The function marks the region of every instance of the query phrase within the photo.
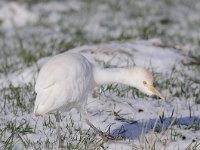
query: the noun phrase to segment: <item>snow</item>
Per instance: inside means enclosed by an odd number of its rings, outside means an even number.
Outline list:
[[[138,17],[132,18],[127,14],[120,11],[110,11],[110,6],[96,2],[88,5],[81,1],[75,0],[75,1],[39,3],[31,6],[16,2],[1,3],[0,10],[1,29],[5,35],[5,41],[0,40],[2,50],[4,44],[13,50],[14,55],[20,41],[16,41],[15,30],[13,34],[10,32],[16,28],[22,28],[18,30],[22,38],[24,49],[33,51],[37,48],[37,44],[42,41],[46,51],[57,50],[60,48],[58,43],[62,41],[70,41],[76,36],[79,41],[79,35],[75,35],[77,29],[82,29],[83,33],[82,37],[88,40],[105,39],[99,44],[81,44],[81,45],[69,50],[69,52],[79,53],[85,56],[91,63],[104,67],[126,67],[141,66],[147,68],[154,73],[158,84],[165,82],[165,78],[173,78],[173,82],[178,82],[185,83],[191,89],[191,93],[185,93],[190,95],[199,93],[199,84],[197,83],[190,86],[188,78],[197,78],[196,76],[197,72],[184,65],[183,62],[189,62],[194,61],[186,55],[190,49],[195,49],[199,47],[187,43],[178,47],[166,45],[159,37],[150,38],[149,40],[139,40],[131,39],[123,42],[115,40],[111,42],[104,41],[110,36],[114,38],[118,37],[123,33],[134,36],[139,34],[139,27],[152,21],[157,21],[163,17],[163,13],[156,17],[142,18]],[[167,97],[166,101],[161,101],[156,98],[137,96],[133,97],[130,89],[126,86],[119,84],[117,88],[121,91],[125,89],[126,92],[119,96],[114,92],[100,92],[99,86],[92,92],[97,92],[97,96],[90,92],[87,103],[88,119],[99,129],[103,131],[110,130],[111,135],[117,135],[120,130],[126,130],[122,135],[126,137],[126,141],[110,142],[105,143],[104,147],[111,150],[115,149],[120,150],[133,149],[133,147],[145,147],[144,140],[156,141],[156,149],[185,149],[193,140],[200,141],[200,130],[193,131],[192,125],[199,127],[200,123],[199,114],[200,116],[199,104],[196,104],[193,96],[185,97],[182,95],[171,97],[182,90],[187,87],[172,87],[168,89],[168,86],[160,89],[162,94]],[[18,125],[24,118],[32,128],[35,128],[35,133],[26,135],[29,140],[46,142],[47,136],[52,143],[56,140],[55,120],[53,115],[46,115],[42,117],[35,117],[31,112],[23,115],[10,113],[6,114],[0,113],[0,127],[4,127],[7,121],[15,119]],[[11,84],[15,87],[22,86],[30,83],[34,83],[39,70],[51,57],[43,57],[31,66],[9,72],[6,75],[0,74],[0,90],[7,88]],[[193,37],[198,39],[197,30],[184,30],[188,25],[186,20],[182,19],[185,13],[181,14],[175,10],[169,13],[173,17],[168,19],[174,20],[176,19],[181,22],[182,30],[177,24],[169,26],[161,26],[168,29],[166,35],[173,36],[176,34],[189,38]],[[69,112],[62,113],[62,120],[61,124],[63,133],[67,132],[66,127],[70,117],[71,117],[75,124],[73,128],[80,127],[85,130],[89,128],[80,118],[78,110],[73,109]],[[141,9],[146,5],[155,1],[151,0],[145,3],[141,2],[136,2],[137,10],[133,10],[132,16],[138,13],[137,9]],[[199,20],[199,15],[191,12],[188,15],[191,22]],[[44,125],[44,122],[48,122],[50,117],[54,121],[50,127]],[[0,95],[1,107],[2,109],[6,98]],[[155,4],[155,8],[149,15],[157,14],[156,8],[161,5]],[[171,77],[171,70],[175,66],[176,73]],[[189,11],[179,6],[178,10],[182,12]],[[119,112],[120,118],[116,118],[113,112]],[[51,27],[43,26],[36,26],[41,23],[47,24]],[[32,42],[32,36],[36,36],[36,43]],[[119,6],[126,6],[124,2],[120,2]],[[158,117],[164,113],[163,121]],[[28,104],[30,98],[24,98]],[[6,107],[6,113],[12,108]],[[181,134],[175,137],[174,132]],[[117,16],[111,21],[113,14]],[[180,75],[186,74],[188,79]],[[35,28],[30,25],[36,24]],[[183,135],[187,139],[182,139]],[[112,0],[111,4],[116,2]],[[51,42],[56,39],[55,43]],[[91,10],[87,9],[91,6]],[[87,10],[85,15],[84,10]],[[88,13],[91,16],[87,17]],[[75,14],[70,13],[75,12]]]
[[[183,101],[175,100],[171,102],[166,101],[162,103],[160,101],[149,98],[142,99],[124,98],[120,98],[115,96],[105,97],[100,96],[100,100],[94,98],[90,95],[87,106],[89,119],[95,126],[104,131],[111,125],[111,130],[113,135],[116,135],[123,125],[124,131],[128,131],[124,135],[127,139],[126,141],[107,144],[108,149],[130,149],[135,141],[138,141],[143,133],[151,136],[152,128],[157,121],[158,115],[163,111],[167,115],[163,124],[158,122],[157,127],[161,129],[159,126],[166,128],[170,123],[171,118],[169,117],[172,111],[177,112],[176,116],[177,120],[176,125],[186,125],[188,126],[194,123],[195,118],[187,118],[188,111],[188,107]],[[93,64],[99,65],[98,62],[109,62],[111,66],[125,67],[138,66],[142,66],[147,68],[151,68],[155,71],[165,73],[176,64],[176,68],[182,69],[182,60],[189,59],[173,48],[164,48],[155,46],[155,43],[161,41],[153,39],[148,41],[138,41],[119,43],[115,42],[106,44],[82,46],[70,50],[70,52],[80,53],[88,58]],[[39,59],[36,66],[30,67],[22,71],[18,71],[8,75],[5,79],[1,79],[1,86],[5,87],[11,83],[15,86],[23,85],[23,84],[31,82],[36,79],[37,73],[40,67],[49,60],[50,57]],[[177,147],[177,144],[184,149],[191,141],[193,137],[188,135],[191,133],[186,134],[188,139],[184,141],[185,144],[175,143],[171,144],[168,144],[168,148],[173,147]],[[124,117],[125,122],[116,121],[113,115],[113,108],[117,111],[121,110],[120,114]],[[71,113],[73,118],[77,124],[81,126],[85,129],[89,128],[79,121],[79,117],[78,113]],[[33,140],[36,140],[43,135],[29,135],[28,137]],[[198,109],[193,111],[194,117],[199,115]],[[130,124],[125,121],[130,120],[137,123]],[[40,128],[43,126],[38,124],[36,128]],[[144,112],[137,112],[140,108]],[[29,121],[33,123],[35,119]],[[195,137],[200,138],[199,136],[195,135]]]
[[[10,3],[5,3],[1,5],[0,10],[0,19],[2,22],[2,27],[5,29],[9,29],[15,27],[22,27],[29,23],[33,23],[37,22],[38,18],[38,16],[27,9],[25,5],[19,4],[15,2],[8,2]]]
[[[153,45],[156,43],[151,40],[148,41],[137,41],[130,43],[123,42],[125,43],[119,43],[103,44],[95,46],[85,46],[76,48],[71,51],[75,52],[80,53],[86,56],[87,57],[92,57],[90,61],[95,62],[95,60],[104,61],[108,62],[108,60],[111,66],[112,66],[116,65],[120,67],[132,66],[137,65],[135,66],[140,66],[148,68],[153,68],[155,71],[166,72],[171,68],[172,68],[174,64],[177,64],[177,67],[181,67],[181,61],[187,60],[190,61],[187,57],[184,56],[175,49],[171,48],[163,48],[156,46]]]
[[[130,43],[131,42],[103,44],[97,45],[87,45],[75,48],[76,49],[69,50],[69,52],[80,53],[85,56],[94,64],[99,65],[97,62],[101,61],[102,62],[109,62],[110,66],[127,67],[139,66],[147,68],[151,68],[155,71],[165,73],[176,64],[177,69],[182,69],[182,61],[186,60],[190,61],[191,60],[180,53],[175,49],[171,48],[162,48],[152,45],[155,44],[155,39],[152,39],[148,41],[137,41]],[[31,82],[32,79],[35,79],[35,74],[44,63],[48,61],[50,58],[49,56],[38,61],[37,65],[31,67],[22,71],[21,70],[8,75],[6,80],[16,86],[22,84]],[[0,80],[0,84],[3,84],[4,79]]]
[[[89,119],[95,126],[105,132],[111,124],[111,134],[116,135],[118,134],[122,127],[126,131],[124,135],[126,137],[126,141],[107,144],[108,149],[131,149],[136,140],[136,144],[140,139],[142,134],[149,136],[152,134],[153,127],[156,124],[158,130],[160,133],[162,129],[167,127],[173,119],[170,116],[173,110],[175,112],[173,117],[176,117],[177,119],[174,125],[188,126],[193,124],[197,120],[197,124],[200,120],[194,116],[200,115],[199,106],[192,106],[192,118],[188,118],[188,104],[178,99],[173,99],[173,101],[166,101],[164,102],[146,97],[146,99],[126,97],[120,98],[114,95],[108,96],[100,96],[99,99],[93,98],[91,94],[88,99],[88,104],[87,106]],[[181,68],[182,62],[186,57],[172,48],[163,48],[152,45],[151,41],[137,41],[130,43],[114,43],[99,45],[83,46],[70,50],[70,52],[80,53],[88,58],[92,62],[99,66],[96,59],[106,62],[110,60],[110,65],[115,66],[124,67],[128,65],[132,66],[132,64],[146,67],[163,73],[168,71],[175,64]],[[35,79],[39,68],[50,58],[49,56],[38,61],[37,69],[33,66],[24,70],[23,72],[16,72],[8,75],[7,80],[15,86],[31,82],[31,80]],[[191,132],[187,133],[184,133],[187,137],[183,144],[172,142],[167,144],[167,148],[173,147],[186,148],[191,142],[194,137],[200,138],[198,135],[190,136]],[[78,112],[74,113],[72,109],[71,115],[76,124],[87,130],[88,126],[81,122],[79,118],[80,116]],[[118,121],[115,119],[113,110],[117,111],[120,110],[120,114],[124,119],[124,121]],[[166,116],[163,123],[160,122],[158,117],[163,111]],[[29,138],[37,140],[41,135],[30,135]],[[127,60],[133,57],[133,64],[127,63]],[[40,128],[43,126],[38,124],[36,128]],[[139,110],[144,110],[141,112],[137,111]],[[34,120],[30,120],[30,122],[34,122]],[[68,115],[68,112],[63,114]],[[63,126],[66,124],[62,122]],[[134,122],[131,125],[130,122]],[[171,59],[164,59],[169,58]]]
[[[83,3],[82,3],[78,1],[71,1],[59,3],[57,2],[52,2],[54,1],[47,3],[39,3],[38,7],[34,8],[38,10],[36,11],[42,12],[40,11],[50,12],[48,11],[55,12],[65,12],[76,11],[80,10],[83,6]]]

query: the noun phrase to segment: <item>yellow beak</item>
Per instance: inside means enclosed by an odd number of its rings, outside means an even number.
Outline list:
[[[144,84],[149,90],[157,96],[164,100],[165,100],[165,99],[157,89],[151,85],[150,85],[146,83],[147,84]]]

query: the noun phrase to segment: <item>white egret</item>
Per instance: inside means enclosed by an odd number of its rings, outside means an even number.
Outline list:
[[[62,53],[51,58],[41,69],[38,76],[35,87],[35,90],[37,94],[34,110],[34,114],[37,116],[41,116],[47,113],[60,110],[67,111],[75,107],[78,110],[83,110],[86,103],[88,94],[96,85],[108,83],[120,83],[128,85],[136,88],[148,95],[156,95],[164,100],[164,98],[153,86],[153,77],[146,69],[137,67],[132,68],[128,69],[122,68],[109,68],[105,69],[97,67],[92,64],[83,56],[79,54],[71,53]],[[59,140],[59,145],[61,144],[60,131],[59,126],[60,119],[59,115],[56,115],[57,127],[58,136]],[[91,123],[86,122],[91,126]]]

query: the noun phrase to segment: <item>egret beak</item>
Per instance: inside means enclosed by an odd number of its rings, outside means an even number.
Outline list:
[[[147,84],[144,84],[151,92],[163,100],[165,100],[165,99],[157,89],[151,85],[150,85],[146,83]]]

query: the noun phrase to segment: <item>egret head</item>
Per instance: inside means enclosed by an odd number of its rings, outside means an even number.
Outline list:
[[[165,99],[157,89],[153,86],[153,82],[154,80],[152,74],[145,69],[143,68],[135,67],[129,70],[129,77],[131,78],[131,82],[130,85],[138,89],[144,93],[151,96],[151,95],[155,95],[161,98],[161,99]]]

